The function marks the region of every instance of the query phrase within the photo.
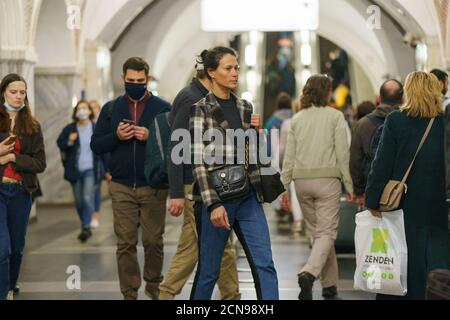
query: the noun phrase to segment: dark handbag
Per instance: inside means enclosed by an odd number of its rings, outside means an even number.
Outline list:
[[[435,270],[431,272],[428,276],[426,294],[426,300],[450,300],[450,270],[445,270],[441,269],[439,270]]]
[[[248,177],[247,172],[244,165],[237,165],[233,166],[226,166],[209,172],[209,177],[212,184],[215,190],[222,201],[232,200],[234,199],[241,198],[247,194],[250,190],[250,185]]]
[[[270,167],[260,167],[261,186],[264,202],[271,203],[275,201],[280,195],[286,191],[282,182],[281,181],[281,177],[279,172],[274,169]]]
[[[248,174],[247,174],[249,166],[249,146],[248,141],[246,141],[245,148],[245,163],[242,165],[228,165],[209,171],[209,179],[218,195],[221,200],[224,201],[241,198],[249,193],[250,189],[250,184]]]

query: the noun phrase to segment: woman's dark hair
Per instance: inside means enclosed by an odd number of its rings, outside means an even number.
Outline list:
[[[207,73],[204,64],[204,62],[208,53],[208,50],[203,50],[201,54],[197,57],[196,62],[195,68],[197,73],[196,76],[199,79],[204,79],[207,77]]]
[[[27,95],[24,102],[25,106],[16,116],[14,132],[17,135],[31,135],[39,131],[39,124],[32,114],[29,103]],[[1,80],[0,87],[0,132],[10,132],[11,125],[11,121],[6,109],[4,106],[5,102],[5,95],[7,88],[11,83],[16,82],[24,82],[27,89],[27,84],[24,78],[17,74],[9,74]]]
[[[93,110],[91,106],[87,100],[80,100],[77,104],[73,109],[72,118],[74,123],[78,122],[79,120],[76,115],[78,110],[79,106],[84,103],[85,105],[86,103],[91,113],[89,119],[89,120],[93,121],[95,118],[95,116]]]
[[[357,120],[359,120],[363,118],[367,115],[371,113],[375,110],[376,107],[374,103],[370,101],[365,101],[363,102],[357,106],[357,110],[356,114]]]
[[[332,79],[325,75],[314,75],[309,78],[303,90],[301,101],[302,110],[308,109],[313,106],[320,107],[325,107],[329,105],[330,92],[332,88]]]
[[[206,50],[202,52],[201,57],[204,67],[206,75],[209,79],[211,79],[210,74],[209,76],[208,70],[217,70],[220,64],[221,59],[226,55],[229,54],[235,56],[237,59],[238,55],[234,49],[226,47],[216,47],[210,50]]]
[[[277,96],[276,103],[277,109],[280,110],[287,109],[292,110],[292,100],[288,93],[282,92]]]
[[[131,57],[124,63],[123,68],[123,75],[127,75],[126,74],[128,70],[141,71],[145,71],[146,76],[149,76],[150,68],[147,62],[143,59],[139,57]]]
[[[430,71],[430,73],[435,75],[438,79],[440,81],[444,82],[449,76],[445,71],[438,69],[434,69]]]

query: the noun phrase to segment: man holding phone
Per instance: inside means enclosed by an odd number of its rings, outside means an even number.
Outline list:
[[[157,114],[170,111],[170,104],[146,91],[149,80],[149,66],[142,58],[129,58],[123,66],[123,78],[126,94],[108,103],[102,108],[91,143],[92,150],[98,154],[110,154],[109,168],[112,178],[110,188],[114,217],[114,229],[118,239],[117,250],[118,269],[121,292],[126,300],[136,300],[141,283],[140,269],[137,257],[138,230],[141,226],[145,256],[144,277],[146,284],[146,294],[153,299],[157,299],[159,295],[159,285],[162,280],[163,250],[163,237],[165,222],[167,190],[157,190],[148,186],[144,175],[145,149],[149,134],[148,128]]]

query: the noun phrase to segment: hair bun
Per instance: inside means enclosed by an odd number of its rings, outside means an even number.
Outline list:
[[[204,63],[209,52],[208,50],[203,50],[199,56],[197,58],[195,68],[197,71],[201,71],[205,70],[205,68]]]

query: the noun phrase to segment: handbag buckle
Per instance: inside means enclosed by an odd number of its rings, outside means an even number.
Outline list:
[[[406,184],[404,185],[405,189],[404,194],[406,195],[408,190],[408,186]]]

